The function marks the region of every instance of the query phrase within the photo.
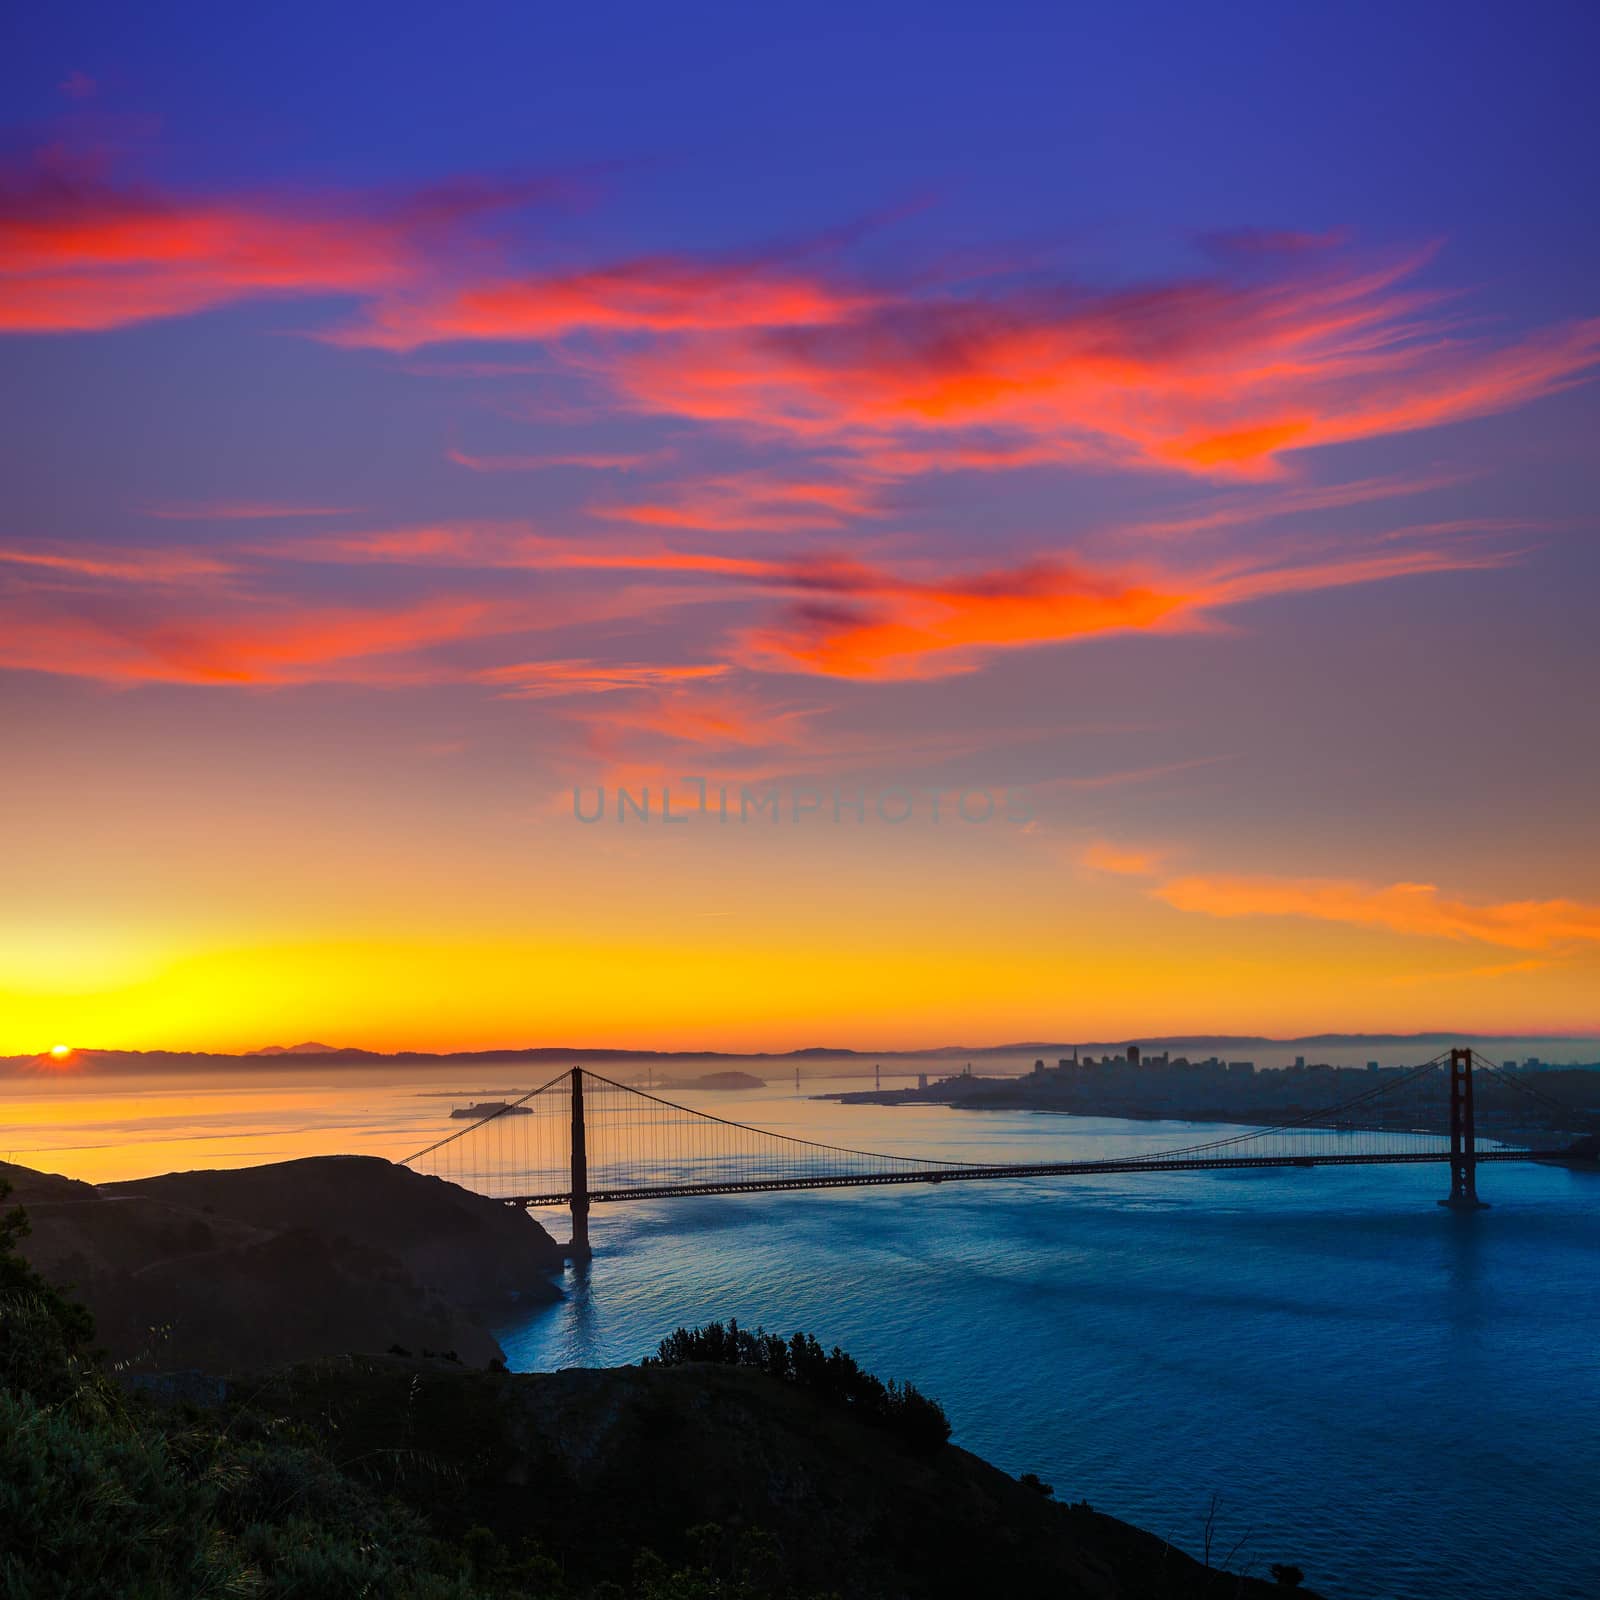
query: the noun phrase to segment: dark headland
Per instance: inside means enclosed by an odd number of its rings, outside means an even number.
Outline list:
[[[69,1284],[95,1317],[98,1341],[126,1370],[236,1370],[355,1351],[417,1350],[454,1351],[464,1364],[481,1366],[502,1354],[488,1324],[519,1303],[555,1300],[562,1253],[547,1233],[527,1214],[374,1157],[316,1157],[244,1169],[188,1172],[98,1187],[0,1162],[0,1178],[29,1213],[32,1231],[23,1248],[31,1262],[52,1281]]]

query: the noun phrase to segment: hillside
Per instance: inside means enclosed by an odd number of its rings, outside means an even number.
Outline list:
[[[525,1214],[374,1157],[323,1157],[229,1171],[199,1171],[98,1187],[0,1163],[0,1179],[9,1182],[33,1223],[22,1252],[47,1278],[68,1284],[95,1316],[98,1341],[113,1359],[136,1370],[237,1370],[353,1351],[452,1351],[467,1365],[482,1366],[502,1353],[478,1316],[516,1300],[554,1299],[561,1254],[549,1235]]]
[[[843,1600],[972,1600],[981,1594],[1069,1600],[1151,1600],[1282,1595],[1278,1586],[1209,1571],[1150,1534],[1085,1507],[1059,1504],[954,1445],[923,1454],[756,1371],[702,1365],[508,1375],[460,1373],[383,1358],[312,1366],[285,1373],[251,1402],[322,1432],[341,1458],[386,1462],[413,1448],[437,1457],[439,1471],[424,1482],[388,1477],[382,1486],[425,1508],[433,1530],[450,1544],[483,1527],[510,1550],[534,1544],[580,1589],[603,1579],[626,1584],[636,1551],[650,1548],[671,1565],[693,1562],[700,1542],[688,1532],[711,1523],[721,1530],[716,1559],[735,1561],[742,1531],[761,1530],[787,1594],[836,1594]],[[1293,1552],[1270,1552],[1259,1561],[1291,1559]]]

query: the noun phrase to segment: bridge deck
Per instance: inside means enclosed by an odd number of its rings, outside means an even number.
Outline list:
[[[591,1204],[659,1198],[724,1195],[903,1184],[940,1183],[1062,1176],[1085,1176],[1138,1172],[1167,1172],[1408,1164],[1450,1161],[1449,1151],[1382,1154],[1332,1154],[1311,1156],[1134,1158],[1130,1159],[943,1168],[889,1173],[675,1183],[627,1187],[592,1187],[587,1194]],[[1527,1161],[1560,1159],[1566,1151],[1478,1150],[1477,1162]],[[504,1204],[521,1207],[566,1206],[571,1200],[570,1190],[550,1193],[504,1197]]]

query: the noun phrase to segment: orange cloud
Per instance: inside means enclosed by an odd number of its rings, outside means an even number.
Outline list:
[[[1438,298],[1405,285],[1425,256],[1369,269],[1349,262],[1164,284],[1125,293],[1027,292],[886,300],[814,327],[720,330],[617,353],[609,368],[624,394],[641,409],[836,444],[888,465],[931,467],[1080,460],[1161,467],[1212,477],[1263,478],[1278,475],[1286,451],[1421,428],[1508,409],[1578,382],[1600,357],[1600,322],[1576,323],[1495,347],[1447,339],[1433,316]],[[990,437],[974,447],[973,429]]]
[[[1107,841],[1096,841],[1084,848],[1079,857],[1082,864],[1095,870],[1117,875],[1148,876],[1158,870],[1161,858],[1159,853],[1147,850],[1134,850],[1119,846]]]
[[[1063,642],[1110,633],[1200,626],[1212,610],[1274,595],[1374,582],[1425,573],[1494,569],[1512,558],[1502,552],[1421,547],[1244,570],[1191,574],[1097,568],[1056,560],[1041,560],[986,573],[918,581],[837,558],[821,558],[758,574],[764,585],[802,595],[777,622],[751,626],[739,637],[738,654],[747,665],[849,678],[896,680],[934,678],[972,671],[994,651]]]
[[[1519,950],[1543,950],[1566,944],[1600,941],[1600,907],[1567,900],[1524,901],[1478,904],[1444,896],[1435,885],[1403,882],[1379,887],[1351,880],[1200,876],[1175,879],[1150,892],[1178,910],[1225,918],[1265,916],[1306,918],[1388,930],[1400,934],[1479,942]]]
[[[847,678],[906,679],[937,677],[973,670],[983,654],[999,649],[1131,629],[1148,629],[1168,620],[1192,602],[1187,595],[1082,570],[1063,563],[1036,562],[1017,569],[930,582],[907,581],[845,561],[798,563],[788,573],[788,585],[811,596],[793,604],[781,622],[749,628],[740,638],[740,654],[747,664]]]

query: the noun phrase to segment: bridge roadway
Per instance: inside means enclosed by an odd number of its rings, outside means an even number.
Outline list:
[[[951,1167],[886,1173],[699,1182],[617,1187],[591,1187],[587,1193],[590,1203],[922,1183],[941,1183],[1060,1176],[1090,1176],[1109,1173],[1198,1171],[1393,1164],[1446,1163],[1451,1159],[1448,1148],[1433,1152],[1242,1157],[1215,1156],[1162,1159],[1158,1157],[992,1166]],[[1479,1150],[1475,1153],[1477,1163],[1563,1159],[1567,1151]],[[570,1205],[571,1191],[504,1197],[503,1204],[516,1207],[557,1207]]]

